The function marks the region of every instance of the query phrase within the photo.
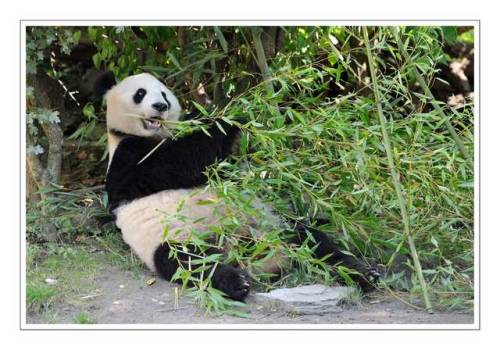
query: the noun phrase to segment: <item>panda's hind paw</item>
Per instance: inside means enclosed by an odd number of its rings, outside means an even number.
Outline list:
[[[379,281],[384,275],[376,269],[377,268],[369,267],[365,269],[359,269],[360,275],[353,276],[363,291],[364,292],[370,292],[377,288],[376,287]]]
[[[215,288],[220,290],[226,294],[231,299],[239,301],[243,301],[247,296],[250,290],[249,278],[245,271],[239,268],[228,265],[219,265],[216,269],[213,276],[212,280],[212,284]]]

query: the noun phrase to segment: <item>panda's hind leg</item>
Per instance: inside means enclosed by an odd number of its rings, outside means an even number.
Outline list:
[[[217,264],[211,278],[212,286],[217,289],[225,293],[231,299],[239,301],[243,301],[248,295],[250,288],[249,278],[246,272],[241,268],[225,264]],[[188,245],[189,252],[184,252],[178,251],[175,258],[169,258],[170,248],[165,242],[157,248],[154,255],[154,262],[156,270],[161,276],[170,281],[181,263],[184,268],[189,268],[189,260],[192,254],[200,255],[198,249]],[[218,249],[209,249],[203,254],[218,254],[223,253]],[[171,282],[180,282],[179,280]]]
[[[339,264],[356,271],[356,274],[349,275],[360,287],[365,293],[374,289],[381,275],[376,269],[363,263],[356,258],[343,253],[333,240],[325,233],[314,228],[307,227],[302,224],[297,222],[295,225],[291,238],[292,243],[299,244],[306,242],[311,248],[315,248],[314,252],[315,258],[322,259],[326,257],[325,261],[330,265],[335,266]],[[313,239],[308,239],[311,235]]]

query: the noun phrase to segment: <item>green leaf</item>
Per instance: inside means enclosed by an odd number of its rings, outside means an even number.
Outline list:
[[[212,205],[218,202],[217,200],[213,199],[208,199],[204,200],[200,200],[196,202],[196,205],[202,206],[207,205]]]
[[[208,116],[209,114],[207,110],[201,105],[198,103],[194,101],[192,101],[192,103],[203,115]]]
[[[78,43],[81,37],[81,31],[77,31],[75,32],[74,32],[72,36],[73,36],[73,41],[76,43]]]
[[[222,32],[218,26],[216,26],[215,25],[214,30],[218,39],[225,54],[229,53],[228,52],[228,45],[226,40]]]
[[[31,146],[26,149],[26,153],[29,154],[36,155],[43,154],[44,152],[43,147],[39,145],[34,145],[36,146]]]
[[[30,86],[26,86],[26,97],[29,98],[35,97],[34,96],[34,88]]]
[[[204,134],[205,134],[210,137],[212,137],[212,136],[204,126],[200,126],[200,128]]]
[[[139,66],[138,68],[142,70],[149,71],[157,72],[162,73],[167,73],[171,72],[171,69],[168,69],[164,67],[156,66]]]
[[[219,122],[215,121],[215,123],[218,128],[223,134],[227,136],[227,133],[226,132],[220,124]]]
[[[183,69],[176,57],[170,52],[168,52],[167,55],[172,62],[179,70],[183,70]]]
[[[89,102],[89,103],[86,104],[82,110],[83,114],[89,119],[91,119],[95,117],[95,112],[93,104]]]
[[[95,42],[97,38],[97,35],[98,29],[94,27],[89,27],[88,30],[89,36],[91,40]]]
[[[102,60],[102,58],[99,52],[92,56],[92,58],[94,65],[97,69],[100,69],[101,64]]]
[[[454,43],[457,39],[458,34],[457,27],[455,26],[443,26],[441,27],[443,34],[443,36],[446,42],[450,44],[450,43]]]

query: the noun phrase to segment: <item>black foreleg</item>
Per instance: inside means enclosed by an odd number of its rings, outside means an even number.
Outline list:
[[[250,287],[247,275],[243,269],[225,264],[218,264],[216,267],[211,279],[213,287],[225,293],[229,298],[240,301],[244,300],[248,294]],[[154,257],[154,261],[157,271],[161,276],[170,281],[181,263],[184,268],[189,268],[189,259],[197,259],[188,253],[200,255],[199,250],[188,245],[189,253],[178,251],[176,257],[169,258],[170,248],[167,244],[163,244],[157,248]],[[204,254],[220,254],[221,251],[214,249],[209,249]],[[195,277],[200,277],[199,273],[193,273]],[[171,282],[182,282],[178,280]],[[210,269],[205,272],[209,273]]]
[[[315,258],[322,259],[326,257],[325,262],[332,266],[341,265],[357,272],[356,274],[351,274],[350,276],[361,288],[365,292],[373,289],[380,275],[376,269],[370,267],[351,256],[343,253],[331,238],[325,233],[319,230],[313,228],[307,227],[300,223],[295,223],[294,232],[291,238],[292,243],[301,244],[306,241],[311,248],[315,248],[314,252]],[[313,238],[308,240],[306,239],[309,237],[308,232]]]

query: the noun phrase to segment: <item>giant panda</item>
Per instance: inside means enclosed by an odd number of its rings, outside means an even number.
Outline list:
[[[181,263],[186,268],[191,257],[200,254],[224,253],[229,247],[200,252],[191,244],[184,245],[190,250],[177,252],[175,259],[171,253],[172,245],[164,241],[165,218],[168,217],[169,232],[176,232],[169,240],[178,242],[189,241],[192,225],[186,227],[185,217],[190,218],[195,228],[204,229],[217,221],[216,213],[224,212],[224,208],[215,208],[210,205],[197,205],[202,202],[212,201],[218,203],[215,193],[207,188],[206,168],[211,165],[230,156],[239,133],[238,126],[223,123],[224,132],[214,125],[208,128],[209,135],[200,130],[179,138],[172,138],[169,129],[162,126],[162,121],[178,121],[181,117],[181,108],[178,99],[160,80],[147,73],[130,76],[117,83],[112,73],[107,73],[98,79],[95,86],[97,97],[104,97],[106,104],[106,113],[109,159],[105,188],[108,195],[110,209],[114,215],[116,225],[121,231],[124,240],[148,268],[170,281]],[[358,271],[353,277],[363,290],[369,290],[378,276],[377,272],[361,263],[356,259],[343,253],[326,234],[318,230],[297,223],[287,227],[293,230],[292,243],[301,244],[305,241],[314,247],[316,257],[325,259],[332,267],[340,263],[349,268]],[[216,263],[211,274],[211,285],[232,299],[243,302],[250,290],[250,276],[239,266]],[[278,260],[287,258],[279,255],[274,260],[267,263],[268,272],[278,273],[283,264]],[[274,215],[274,221],[278,226],[284,222]],[[184,220],[177,219],[180,213]],[[180,203],[182,208],[179,214]]]

